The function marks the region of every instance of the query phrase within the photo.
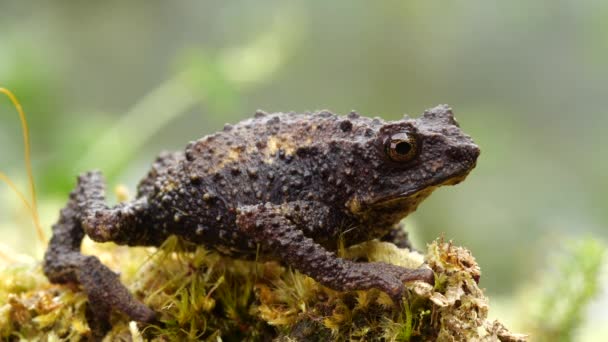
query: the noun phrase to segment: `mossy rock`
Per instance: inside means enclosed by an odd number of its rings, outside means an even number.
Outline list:
[[[466,249],[438,240],[427,246],[426,256],[382,242],[372,241],[340,251],[341,256],[358,260],[381,261],[409,267],[417,267],[425,260],[436,273],[436,287],[420,282],[407,283],[407,295],[401,305],[393,303],[387,295],[377,290],[344,292],[337,292],[319,284],[311,278],[273,262],[251,262],[231,259],[172,238],[160,248],[125,248],[110,244],[96,245],[86,240],[84,247],[86,253],[97,255],[107,265],[121,273],[121,278],[142,301],[159,313],[159,323],[151,325],[136,324],[123,315],[115,313],[112,318],[112,329],[104,340],[111,341],[162,341],[185,340],[230,341],[450,341],[526,341],[526,336],[511,333],[499,323],[487,321],[488,301],[477,284],[481,273],[474,259]],[[0,335],[3,340],[86,340],[90,338],[90,331],[86,322],[86,296],[75,286],[51,285],[42,274],[39,263],[6,264],[0,268]]]

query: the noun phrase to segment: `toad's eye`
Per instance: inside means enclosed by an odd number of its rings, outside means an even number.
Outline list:
[[[411,160],[417,153],[417,143],[415,137],[411,135],[404,132],[400,132],[393,135],[385,141],[385,152],[389,158],[393,161],[398,162],[406,162]]]

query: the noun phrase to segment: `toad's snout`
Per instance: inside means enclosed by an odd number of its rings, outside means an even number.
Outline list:
[[[474,144],[464,144],[455,146],[448,149],[446,153],[451,160],[455,162],[474,165],[476,161],[480,154],[480,150],[478,146]]]

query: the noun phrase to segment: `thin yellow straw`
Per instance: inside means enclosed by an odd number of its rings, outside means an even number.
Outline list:
[[[10,179],[7,175],[1,172],[0,173],[0,180],[4,181],[15,193],[19,198],[27,209],[33,215],[32,211],[33,209],[25,196]]]
[[[4,252],[0,250],[0,259],[4,259],[5,262],[12,263],[16,261],[9,255]]]
[[[25,204],[32,214],[38,237],[43,244],[46,244],[46,238],[40,223],[38,214],[37,205],[35,186],[31,164],[30,154],[29,131],[25,114],[20,103],[12,92],[5,88],[0,87],[0,92],[6,95],[14,105],[19,115],[21,123],[24,143],[24,155],[26,170],[28,178],[31,196],[31,202],[28,203],[23,194],[19,192],[15,186],[6,175],[2,174],[1,175],[0,179],[7,183],[17,194]]]

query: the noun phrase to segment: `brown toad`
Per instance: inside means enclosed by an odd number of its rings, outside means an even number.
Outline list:
[[[480,149],[461,131],[449,107],[444,105],[428,110],[418,119],[405,118],[390,122],[360,116],[353,112],[346,116],[338,116],[326,111],[309,114],[257,112],[255,117],[190,143],[183,152],[162,154],[155,162],[149,174],[140,182],[136,200],[110,207],[105,204],[104,181],[99,172],[83,173],[53,229],[53,235],[44,260],[44,272],[53,283],[80,283],[89,298],[89,324],[98,331],[106,330],[110,311],[117,308],[136,321],[151,321],[155,316],[153,311],[135,299],[120,282],[118,276],[93,256],[85,256],[80,253],[80,244],[85,234],[100,242],[108,241],[134,246],[158,246],[171,234],[235,257],[251,259],[258,257],[280,261],[336,290],[356,290],[379,288],[397,301],[403,294],[405,281],[420,280],[432,283],[435,277],[429,268],[409,269],[383,263],[360,263],[339,258],[334,253],[341,238],[347,246],[377,238],[394,241],[400,245],[407,245],[406,237],[398,229],[398,222],[415,209],[438,186],[458,184],[474,168]]]

